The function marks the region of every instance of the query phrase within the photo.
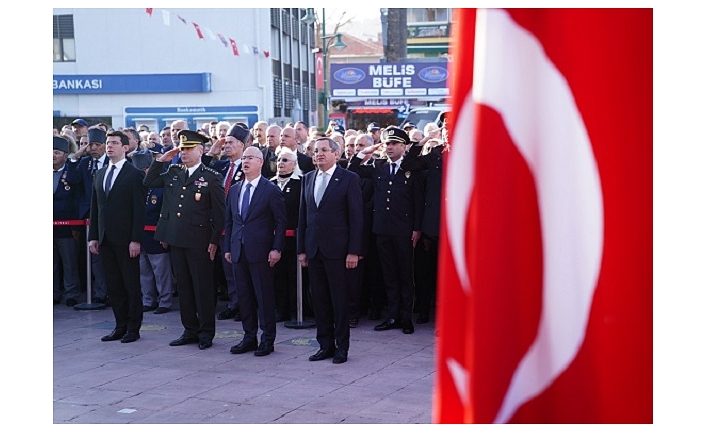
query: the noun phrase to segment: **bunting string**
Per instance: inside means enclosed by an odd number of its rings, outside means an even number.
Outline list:
[[[190,24],[194,27],[196,38],[206,40],[206,35],[209,40],[220,42],[225,48],[229,48],[233,56],[240,56],[240,52],[238,44],[234,38],[225,36],[221,33],[215,32],[209,28],[187,19],[178,14],[176,16],[181,23],[187,26]],[[269,58],[270,52],[262,49],[256,46],[240,43],[240,47],[243,53]],[[161,9],[162,23],[166,26],[170,26],[172,13],[169,10]],[[146,8],[145,11],[152,19],[155,8]]]

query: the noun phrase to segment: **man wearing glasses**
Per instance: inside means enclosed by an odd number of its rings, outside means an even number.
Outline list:
[[[320,138],[315,141],[314,156],[318,169],[305,174],[302,184],[298,230],[299,239],[297,244],[298,258],[302,266],[309,268],[310,287],[320,348],[309,360],[316,361],[332,358],[335,365],[347,362],[350,340],[349,316],[348,271],[357,267],[359,258],[362,254],[363,204],[362,194],[357,175],[339,166],[336,162],[341,153],[340,145],[330,138]]]
[[[261,176],[261,171],[263,160],[260,150],[253,145],[245,150],[242,157],[242,169],[245,176],[244,181],[236,184],[228,195],[225,216],[225,239],[223,245],[224,258],[233,266],[244,335],[242,341],[231,348],[230,353],[241,354],[254,350],[254,356],[266,356],[273,352],[276,333],[276,313],[274,275],[274,266],[280,259],[285,237],[286,221],[286,214],[283,194],[278,187]],[[262,331],[259,346],[257,341],[258,325]]]

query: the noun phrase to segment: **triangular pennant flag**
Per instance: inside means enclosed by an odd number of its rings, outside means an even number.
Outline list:
[[[179,15],[177,15],[177,17],[182,23],[186,25],[187,23],[187,21]]]
[[[266,59],[267,58],[268,58],[270,54],[270,52],[268,51],[263,51],[263,53]]]
[[[246,54],[250,54],[251,53],[250,49],[248,45],[242,45],[243,52]]]
[[[146,12],[149,16],[150,14],[150,18],[152,16],[153,8],[146,8]]]
[[[258,54],[259,52],[258,48],[255,46],[252,47],[253,54]]]
[[[162,10],[162,16],[164,25],[169,26],[170,24],[170,12],[166,10]]]
[[[217,36],[226,48],[227,46],[228,48],[228,42],[224,36],[222,34],[218,33]]]
[[[238,56],[239,55],[236,43],[232,38],[229,38],[230,42],[233,52],[234,56]]]
[[[204,31],[208,37],[212,40],[216,40],[216,37],[212,31],[207,27],[206,28],[205,26]]]
[[[194,27],[199,38],[199,39],[203,39],[204,37],[202,33],[198,24],[196,23],[192,23]]]

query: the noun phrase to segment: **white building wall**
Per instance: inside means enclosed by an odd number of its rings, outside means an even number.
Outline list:
[[[53,109],[71,121],[74,117],[109,116],[113,119],[112,127],[124,127],[123,111],[125,107],[140,107],[257,106],[259,119],[266,119],[272,116],[272,67],[270,58],[266,58],[262,52],[270,50],[270,13],[268,8],[251,9],[154,9],[151,18],[143,8],[108,9],[54,8],[54,15],[73,14],[76,46],[76,62],[53,63],[54,75],[97,75],[196,73],[211,73],[211,93],[53,95]],[[207,33],[207,29],[236,41],[241,55],[234,56],[230,46],[226,47],[218,39],[212,40]],[[204,35],[204,39],[199,39],[193,23],[197,23]],[[169,12],[169,26],[163,22],[163,10]],[[259,47],[260,54],[252,54],[252,46]],[[182,16],[188,24],[181,23],[177,16]]]

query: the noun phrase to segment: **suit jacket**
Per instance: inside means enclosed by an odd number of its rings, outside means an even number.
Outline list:
[[[87,240],[98,240],[99,244],[107,240],[116,245],[128,245],[131,241],[140,242],[145,223],[145,202],[146,190],[143,185],[144,173],[126,161],[114,179],[110,193],[107,197],[102,185],[108,170],[109,164],[97,171],[92,190],[89,233]]]
[[[230,160],[226,158],[225,159],[213,160],[208,164],[212,169],[221,174],[225,182],[230,166]],[[231,181],[231,187],[238,182],[243,180],[242,163],[239,161],[237,161],[233,177]],[[204,157],[202,157],[202,161],[206,160],[204,155]]]
[[[271,150],[267,145],[260,148],[263,156],[263,165],[261,171],[261,175],[265,178],[269,179],[273,177],[277,174],[277,167],[276,156],[275,151]]]
[[[378,234],[400,236],[411,236],[413,231],[421,231],[421,227],[423,211],[423,192],[420,171],[405,170],[401,167],[396,172],[394,178],[390,179],[390,164],[388,160],[378,159],[371,164],[362,165],[359,157],[353,157],[349,165],[349,170],[357,173],[363,178],[373,179],[374,190],[373,201],[373,233]]]
[[[362,243],[363,229],[363,200],[357,175],[337,166],[323,195],[319,206],[316,205],[314,198],[314,184],[318,170],[311,171],[303,176],[300,204],[297,253],[306,253],[307,258],[313,258],[319,253],[330,259],[345,259],[347,254],[362,255],[363,251]]]
[[[315,165],[314,165],[311,157],[306,154],[297,151],[297,162],[300,169],[303,173],[307,173],[312,171],[316,169]]]
[[[227,200],[225,219],[225,240],[222,252],[226,253],[230,252],[232,261],[236,262],[240,261],[242,244],[248,262],[267,262],[270,250],[282,251],[284,242],[287,219],[283,195],[279,188],[265,178],[260,177],[257,187],[251,191],[252,195],[247,213],[243,219],[238,208],[239,200],[245,181],[241,181],[230,190]]]
[[[170,164],[167,170],[162,172],[164,165],[170,163],[154,161],[150,167],[144,180],[146,187],[164,187],[162,208],[154,239],[178,247],[207,249],[209,244],[220,244],[221,234],[224,226],[225,198],[222,175],[202,163],[190,177],[184,164]]]
[[[420,155],[423,147],[415,145],[410,148],[401,165],[403,169],[421,170],[425,173],[424,178],[424,207],[422,219],[421,229],[423,233],[434,238],[439,238],[440,213],[441,201],[441,189],[443,173],[443,146],[438,146],[434,148],[426,155]]]
[[[78,202],[78,217],[84,219],[89,217],[91,206],[91,199],[94,176],[94,172],[93,168],[96,163],[91,156],[84,156],[76,162],[66,162],[69,169],[69,183],[77,185],[79,189]],[[103,166],[108,166],[109,160],[105,154],[101,158]]]

